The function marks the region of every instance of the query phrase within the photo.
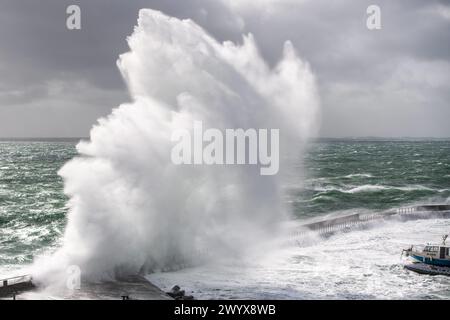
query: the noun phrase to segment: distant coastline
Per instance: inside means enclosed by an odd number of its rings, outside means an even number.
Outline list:
[[[329,142],[350,141],[355,142],[362,141],[360,142],[393,141],[418,141],[422,142],[427,141],[450,141],[450,137],[388,137],[366,136],[361,137],[319,137],[311,138],[309,142]],[[90,140],[90,137],[0,137],[0,142],[35,142],[77,142],[81,140],[85,140],[86,141]]]
[[[356,142],[382,142],[391,141],[395,142],[396,141],[400,142],[405,141],[412,142],[416,141],[420,142],[433,141],[450,141],[450,137],[380,137],[368,136],[366,137],[343,137],[339,138],[325,137],[318,137],[310,139],[313,142],[337,142],[344,141],[349,142],[347,141]]]

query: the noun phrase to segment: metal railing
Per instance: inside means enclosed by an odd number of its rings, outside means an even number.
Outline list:
[[[438,214],[438,216],[450,216],[450,205],[442,204],[437,205],[424,205],[400,208],[381,212],[369,213],[357,213],[344,216],[331,218],[304,224],[300,227],[305,231],[313,231],[322,234],[328,234],[343,230],[360,226],[368,222],[396,216],[402,217],[429,216],[433,214]]]
[[[1,279],[0,280],[0,288],[4,288],[16,285],[22,283],[32,282],[32,276],[30,275],[19,275],[21,276],[17,276]]]

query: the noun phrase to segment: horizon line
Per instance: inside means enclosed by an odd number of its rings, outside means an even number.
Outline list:
[[[413,139],[424,139],[445,140],[450,139],[450,136],[445,137],[425,136],[345,136],[339,137],[322,136],[318,137],[312,137],[308,140],[347,140],[366,139],[364,140],[375,139],[379,140],[382,139],[393,139],[397,140],[406,139],[410,140]],[[15,136],[7,137],[9,136],[1,137],[0,135],[0,141],[15,140],[20,140],[24,141],[29,140],[82,140],[90,140],[90,137],[86,136],[55,136],[51,137],[43,136],[36,137],[20,136]]]

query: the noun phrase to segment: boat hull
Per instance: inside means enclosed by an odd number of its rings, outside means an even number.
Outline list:
[[[411,257],[416,260],[423,263],[436,266],[441,266],[450,267],[450,260],[443,259],[439,259],[421,256],[421,255],[414,254],[410,254]]]
[[[415,263],[407,265],[403,267],[409,270],[420,274],[435,275],[441,275],[450,276],[450,268],[446,267],[434,266],[422,263]]]

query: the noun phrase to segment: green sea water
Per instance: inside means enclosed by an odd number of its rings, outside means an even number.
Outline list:
[[[314,143],[305,157],[305,177],[299,187],[291,190],[291,199],[297,216],[315,216],[336,211],[360,209],[381,210],[409,205],[428,203],[442,203],[447,202],[450,196],[450,141],[398,141],[334,140]]]
[[[12,269],[18,266],[32,262],[35,256],[58,245],[62,235],[66,221],[67,205],[67,199],[63,192],[63,182],[57,173],[64,163],[76,155],[75,142],[70,140],[68,141],[38,141],[28,142],[24,141],[0,142],[0,271]]]
[[[302,162],[304,166],[302,180],[288,188],[288,196],[286,200],[292,207],[296,218],[314,217],[341,211],[369,210],[376,211],[421,203],[441,203],[448,202],[450,197],[450,141],[371,141],[343,140],[341,141],[320,141],[312,143]],[[75,139],[65,141],[0,141],[0,271],[7,271],[32,262],[35,257],[48,250],[52,250],[60,245],[66,222],[67,199],[63,191],[63,180],[56,174],[63,165],[77,154]]]

